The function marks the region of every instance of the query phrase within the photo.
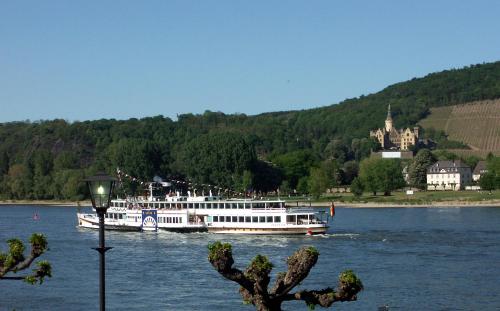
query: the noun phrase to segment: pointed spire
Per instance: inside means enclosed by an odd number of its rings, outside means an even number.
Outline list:
[[[392,119],[391,113],[391,109],[390,104],[388,106],[387,119]]]

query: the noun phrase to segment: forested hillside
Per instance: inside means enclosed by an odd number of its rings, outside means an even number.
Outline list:
[[[185,179],[243,190],[269,191],[277,189],[306,189],[311,173],[318,167],[322,167],[334,177],[333,183],[349,183],[357,174],[357,163],[379,145],[368,137],[369,130],[383,126],[387,105],[391,104],[395,127],[412,126],[428,114],[430,108],[452,105],[478,100],[500,98],[500,61],[436,73],[390,86],[375,94],[347,100],[335,105],[309,110],[268,113],[254,116],[240,114],[232,115],[207,111],[203,115],[184,114],[176,121],[160,116],[141,119],[117,120],[101,120],[69,123],[63,120],[5,123],[0,125],[0,195],[4,198],[61,199],[82,199],[86,194],[81,180],[84,176],[103,169],[112,173],[118,166],[130,175],[149,181],[155,174],[167,178]],[[126,181],[127,191],[134,191],[138,185]]]

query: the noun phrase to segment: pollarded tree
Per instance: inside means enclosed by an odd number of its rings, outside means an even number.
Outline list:
[[[330,307],[335,301],[357,301],[357,294],[364,288],[361,281],[350,269],[340,273],[337,289],[328,288],[320,290],[302,290],[292,293],[293,288],[299,284],[306,278],[318,259],[319,253],[314,247],[304,247],[300,249],[287,259],[288,272],[278,273],[274,286],[269,291],[270,275],[273,266],[266,256],[257,255],[243,272],[233,267],[234,261],[232,255],[232,244],[217,242],[208,245],[209,252],[208,260],[219,273],[226,278],[237,283],[241,286],[239,291],[245,303],[252,303],[258,311],[279,311],[283,302],[296,300],[303,301],[311,308],[317,305],[324,307]]]
[[[23,280],[31,284],[41,283],[42,284],[45,277],[51,277],[51,266],[49,262],[45,261],[37,262],[37,268],[32,270],[32,274],[21,276],[6,276],[10,273],[16,274],[18,272],[29,268],[36,258],[40,257],[48,248],[47,240],[43,234],[34,233],[30,238],[31,250],[29,256],[25,257],[24,253],[25,247],[22,241],[14,238],[7,241],[10,250],[6,253],[0,252],[0,280]]]

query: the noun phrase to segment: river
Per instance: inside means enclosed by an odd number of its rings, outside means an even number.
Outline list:
[[[321,236],[296,236],[286,237],[219,235],[205,233],[185,234],[168,233],[106,232],[106,245],[115,247],[106,254],[106,297],[108,310],[254,310],[253,306],[244,305],[238,293],[238,285],[221,277],[207,261],[207,243],[219,240],[232,243],[236,267],[243,268],[258,253],[269,256],[274,265],[273,274],[286,269],[285,259],[301,246],[313,244],[320,252],[319,260],[309,276],[299,288],[318,289],[336,285],[337,276],[344,269],[353,269],[365,285],[356,302],[335,304],[332,309],[339,310],[500,310],[500,208],[449,208],[392,208],[362,209],[338,208],[328,234]],[[76,209],[68,207],[18,206],[0,206],[0,249],[5,251],[7,246],[5,242],[9,237],[18,237],[26,241],[33,232],[42,232],[47,236],[50,250],[41,257],[50,261],[53,267],[53,276],[42,285],[33,286],[17,281],[0,281],[0,310],[98,310],[98,253],[90,248],[98,245],[98,232],[76,228]],[[308,310],[303,302],[288,302],[283,304],[284,310]],[[40,216],[40,220],[32,220],[35,213]]]

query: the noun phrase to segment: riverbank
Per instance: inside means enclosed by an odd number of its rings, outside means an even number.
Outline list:
[[[27,205],[50,206],[58,206],[77,207],[81,207],[92,206],[91,201],[72,201],[50,200],[0,200],[0,206],[5,205]]]
[[[430,208],[435,207],[443,208],[444,207],[448,208],[465,207],[500,207],[500,200],[474,201],[461,201],[455,200],[453,201],[445,201],[425,203],[414,203],[416,204],[408,203],[407,204],[401,203],[394,203],[386,202],[382,203],[372,202],[339,202],[333,201],[336,208],[421,208],[426,207]],[[298,201],[298,205],[297,202],[288,202],[292,206],[296,205],[301,206],[328,207],[331,205],[331,202],[312,202]]]
[[[389,207],[458,207],[481,206],[487,206],[500,207],[500,190],[496,190],[491,193],[484,191],[415,191],[411,194],[401,191],[397,191],[388,196],[380,194],[375,195],[365,192],[361,197],[356,197],[350,193],[336,193],[323,196],[314,202],[309,203],[309,198],[299,197],[294,197],[286,198],[289,205],[296,205],[298,200],[299,205],[329,206],[333,201],[337,207],[359,207],[366,208]]]

